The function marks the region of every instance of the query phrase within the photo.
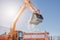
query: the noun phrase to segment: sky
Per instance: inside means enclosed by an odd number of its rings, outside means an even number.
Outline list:
[[[25,12],[24,10],[22,17],[21,15],[21,19],[20,17],[19,19],[16,26],[16,30],[21,30],[25,32],[28,32],[33,30],[34,31],[41,31],[42,32],[46,31],[50,33],[50,35],[60,35],[59,29],[60,31],[60,17],[59,19],[60,15],[60,0],[31,0],[31,1],[34,5],[34,7],[40,10],[40,14],[42,14],[43,18],[44,18],[42,24],[41,22],[38,26],[37,24],[34,28],[33,26],[28,24],[30,18],[32,14],[32,11],[28,8],[26,8]],[[9,28],[11,27],[12,22],[16,15],[19,9],[22,5],[23,4],[23,0],[0,0],[0,26],[3,26]],[[30,30],[26,27],[30,26]],[[31,27],[32,27],[32,28],[31,29]],[[0,29],[0,31],[1,31],[1,30]]]

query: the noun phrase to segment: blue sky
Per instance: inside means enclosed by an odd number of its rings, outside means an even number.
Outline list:
[[[36,31],[38,29],[41,31],[46,31],[50,33],[52,35],[60,35],[60,31],[59,33],[60,27],[60,17],[59,19],[60,15],[60,0],[31,0],[31,1],[38,10],[39,8],[42,15],[44,18],[43,22],[35,27],[34,28],[33,30]],[[3,26],[10,28],[10,27],[12,23],[12,21],[16,15],[18,10],[20,9],[18,8],[22,5],[23,1],[21,0],[0,0],[0,25]],[[27,8],[23,13],[24,13],[17,23],[16,29],[25,31],[29,32],[26,30],[28,30],[26,26],[27,26],[28,22],[29,19],[32,14],[31,10]],[[26,15],[27,15],[27,16],[26,17]]]

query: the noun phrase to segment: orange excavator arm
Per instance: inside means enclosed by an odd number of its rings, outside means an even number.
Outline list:
[[[30,8],[32,12],[37,12],[38,13],[40,12],[36,9],[35,9],[33,5],[30,1],[31,0],[24,0],[24,3],[19,10],[15,18],[12,23],[11,27],[10,32],[11,37],[13,37],[15,30],[16,24],[19,19],[23,13],[23,12],[27,6],[28,7]]]
[[[15,18],[12,23],[10,31],[11,36],[15,35],[14,34],[15,29],[16,25],[16,24],[18,20],[21,16],[22,15],[25,8],[25,4],[23,4],[19,10]]]

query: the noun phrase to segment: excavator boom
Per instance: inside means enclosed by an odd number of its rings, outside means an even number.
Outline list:
[[[10,36],[11,36],[11,39],[13,38],[15,31],[16,24],[23,13],[26,7],[30,8],[33,13],[33,15],[35,15],[35,16],[32,16],[33,18],[31,19],[30,24],[33,24],[36,25],[36,22],[38,24],[40,23],[40,20],[41,18],[40,17],[37,17],[37,16],[40,16],[40,14],[39,14],[40,12],[39,12],[40,11],[34,8],[33,4],[30,2],[30,0],[24,0],[24,4],[20,8],[14,20],[13,21],[11,25],[11,29],[10,29]],[[36,20],[35,21],[33,20],[34,18],[35,17]],[[37,13],[38,15],[36,15]],[[39,21],[37,22],[37,20]],[[36,16],[36,17],[35,16]],[[41,21],[42,21],[42,20]],[[39,22],[39,23],[38,22]]]
[[[16,25],[16,24],[18,20],[21,16],[22,15],[25,8],[25,4],[23,4],[19,10],[14,20],[13,21],[12,25],[11,26],[11,30],[10,31],[12,37],[14,34],[15,29]]]

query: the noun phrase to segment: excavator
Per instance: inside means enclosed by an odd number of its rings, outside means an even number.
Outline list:
[[[17,31],[15,30],[16,24],[17,23],[19,18],[20,18],[23,13],[23,12],[27,7],[33,12],[32,17],[30,21],[30,25],[31,24],[37,25],[42,22],[43,18],[41,14],[40,15],[40,10],[35,8],[34,5],[29,1],[31,0],[24,0],[24,2],[17,14],[15,18],[12,23],[10,31],[10,38],[8,39],[15,40],[19,40],[21,38],[17,37],[19,36],[17,35],[22,33],[22,31]]]
[[[29,23],[35,25],[37,25],[43,21],[43,18],[41,14],[40,15],[40,10],[35,8],[33,4],[32,4],[30,0],[24,0],[24,2],[20,8],[16,16],[11,25],[10,32],[7,38],[7,40],[24,40],[23,37],[24,32],[17,30],[15,30],[16,26],[17,23],[19,19],[23,13],[26,8],[28,7],[32,12],[32,16]],[[43,40],[48,40],[47,33],[40,33],[46,36],[44,37],[45,39]]]

